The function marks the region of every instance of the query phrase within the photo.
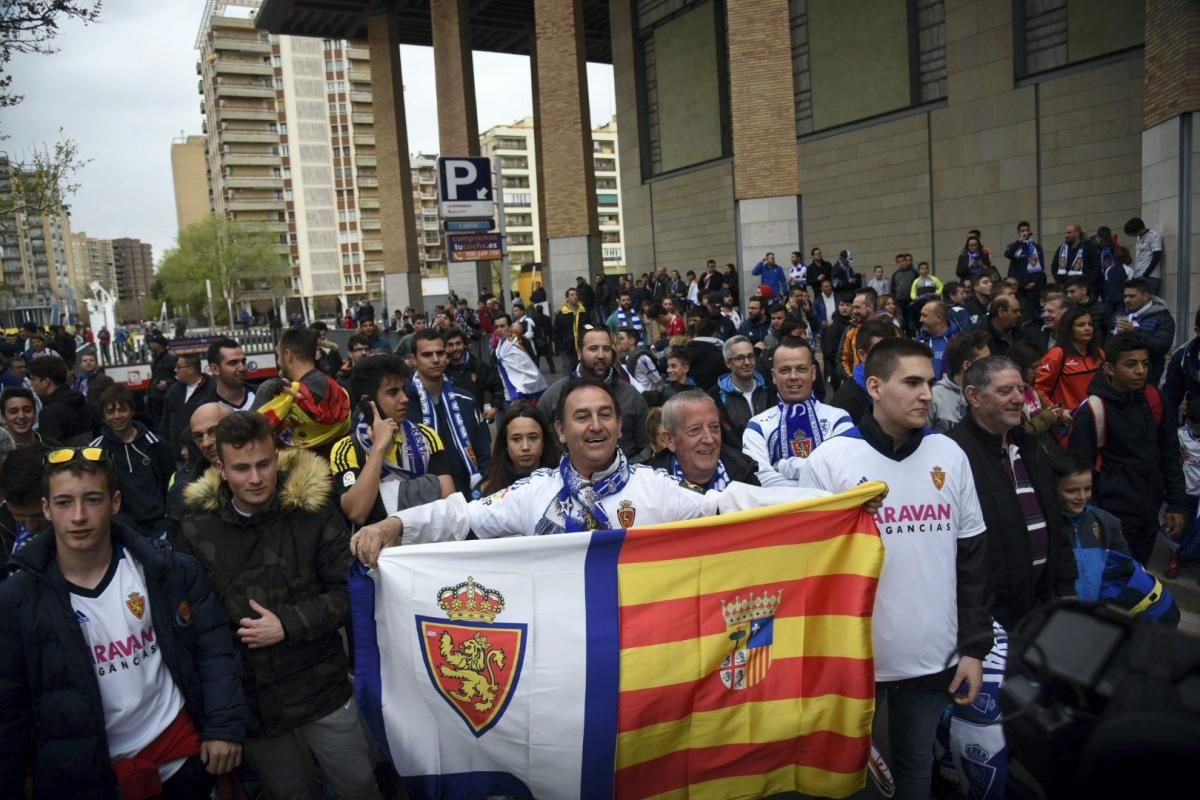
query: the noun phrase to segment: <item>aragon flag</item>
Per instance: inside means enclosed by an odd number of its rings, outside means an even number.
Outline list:
[[[864,787],[874,704],[871,615],[884,552],[874,521],[860,506],[883,489],[880,483],[866,483],[844,494],[648,528],[399,547],[384,551],[377,570],[351,575],[358,700],[369,729],[416,799],[497,795],[545,798],[750,798],[784,792],[843,798]]]

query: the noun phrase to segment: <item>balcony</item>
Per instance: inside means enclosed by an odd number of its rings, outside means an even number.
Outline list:
[[[604,246],[602,249],[602,258],[607,261],[620,261],[623,257],[623,249],[619,246]]]
[[[213,49],[217,51],[230,51],[270,55],[271,49],[270,43],[261,41],[257,38],[222,36],[213,36]]]
[[[364,264],[365,271],[369,273],[374,272],[383,272],[385,268],[382,262],[376,261],[366,261]]]
[[[437,198],[436,192],[432,191],[427,192],[422,190],[419,195],[420,199],[425,200],[436,200]]]
[[[422,230],[429,231],[438,231],[440,227],[437,218],[422,217]]]
[[[222,120],[266,121],[273,122],[277,120],[278,116],[277,112],[273,110],[264,110],[262,105],[252,108],[223,105],[218,105],[217,112]]]
[[[351,91],[349,94],[350,101],[354,103],[365,104],[371,104],[373,101],[373,94],[369,91]]]
[[[372,219],[364,219],[360,221],[359,226],[362,230],[367,231],[367,230],[378,231],[381,227],[381,222],[377,217]]]
[[[217,75],[231,74],[269,77],[275,75],[272,65],[259,62],[255,62],[227,59],[218,59],[214,64],[214,69]]]
[[[274,99],[276,95],[274,89],[260,84],[247,84],[225,83],[218,82],[213,89],[216,97],[240,97]]]
[[[363,251],[382,251],[382,244],[380,239],[363,239]]]
[[[271,190],[283,188],[283,179],[280,177],[266,176],[258,176],[254,177],[228,177],[223,179],[222,183],[225,188],[234,189],[256,189]]]
[[[373,125],[374,122],[373,113],[368,113],[356,112],[351,114],[351,121],[355,124]]]
[[[252,143],[275,144],[279,142],[279,133],[270,131],[256,131],[232,129],[222,129],[219,133],[219,140],[224,143]]]
[[[281,158],[278,154],[264,153],[227,153],[221,160],[223,164],[230,166],[276,166],[281,164]]]
[[[199,95],[204,96],[204,84],[203,79],[197,81],[197,90]]]
[[[422,173],[419,178],[419,183],[422,185],[436,185],[436,175],[430,174]]]
[[[357,155],[354,160],[355,164],[360,167],[377,167],[377,158],[373,155]]]
[[[285,209],[285,203],[284,199],[266,198],[260,199],[243,199],[228,201],[225,205],[226,209],[230,211],[281,211]]]
[[[362,47],[348,46],[345,50],[346,57],[352,60],[358,60],[367,61],[370,57],[370,53],[368,47]]]
[[[358,205],[360,209],[379,209],[380,206],[378,197],[360,197],[359,200]]]
[[[353,141],[356,146],[375,146],[375,136],[372,134],[360,134],[356,133],[353,137]]]
[[[377,188],[379,184],[377,176],[361,176],[356,178],[357,185],[361,187],[370,187]]]
[[[371,80],[371,73],[367,70],[351,69],[348,74],[348,77],[351,82],[358,82],[369,83]]]

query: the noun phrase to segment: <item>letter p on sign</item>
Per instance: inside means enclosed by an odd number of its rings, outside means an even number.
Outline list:
[[[440,208],[443,219],[470,219],[491,218],[494,212],[492,179],[490,159],[481,157],[462,157],[444,156],[438,158],[438,169],[440,196]]]

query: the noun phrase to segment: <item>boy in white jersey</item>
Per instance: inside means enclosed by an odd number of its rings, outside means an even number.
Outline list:
[[[822,445],[805,462],[801,480],[807,485],[839,493],[871,479],[887,482],[890,493],[875,516],[887,552],[873,612],[873,635],[878,708],[886,708],[896,798],[926,800],[930,795],[930,779],[936,726],[950,698],[962,706],[974,701],[982,682],[982,659],[993,646],[984,566],[985,527],[967,457],[958,445],[945,436],[925,428],[933,383],[932,354],[925,345],[906,339],[887,339],[876,344],[866,358],[866,385],[874,406],[859,426]]]
[[[772,375],[778,394],[779,403],[750,419],[743,434],[743,452],[758,464],[758,480],[762,486],[810,486],[797,480],[806,458],[823,442],[852,427],[853,423],[849,415],[841,409],[820,402],[812,395],[816,375],[814,354],[810,344],[804,339],[788,336],[781,341],[772,355]]]
[[[239,679],[240,665],[226,621],[198,562],[113,521],[121,500],[114,469],[100,447],[55,449],[46,456],[43,509],[53,526],[34,536],[12,559],[19,571],[0,585],[0,797],[21,797],[27,768],[32,768],[34,797],[127,797],[208,798],[213,777],[239,765],[247,712]]]

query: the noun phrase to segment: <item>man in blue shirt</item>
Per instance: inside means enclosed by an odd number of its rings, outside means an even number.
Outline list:
[[[760,278],[761,285],[770,287],[772,293],[770,297],[777,299],[786,298],[787,276],[782,266],[776,264],[774,252],[768,252],[763,259],[752,268],[752,275]]]

